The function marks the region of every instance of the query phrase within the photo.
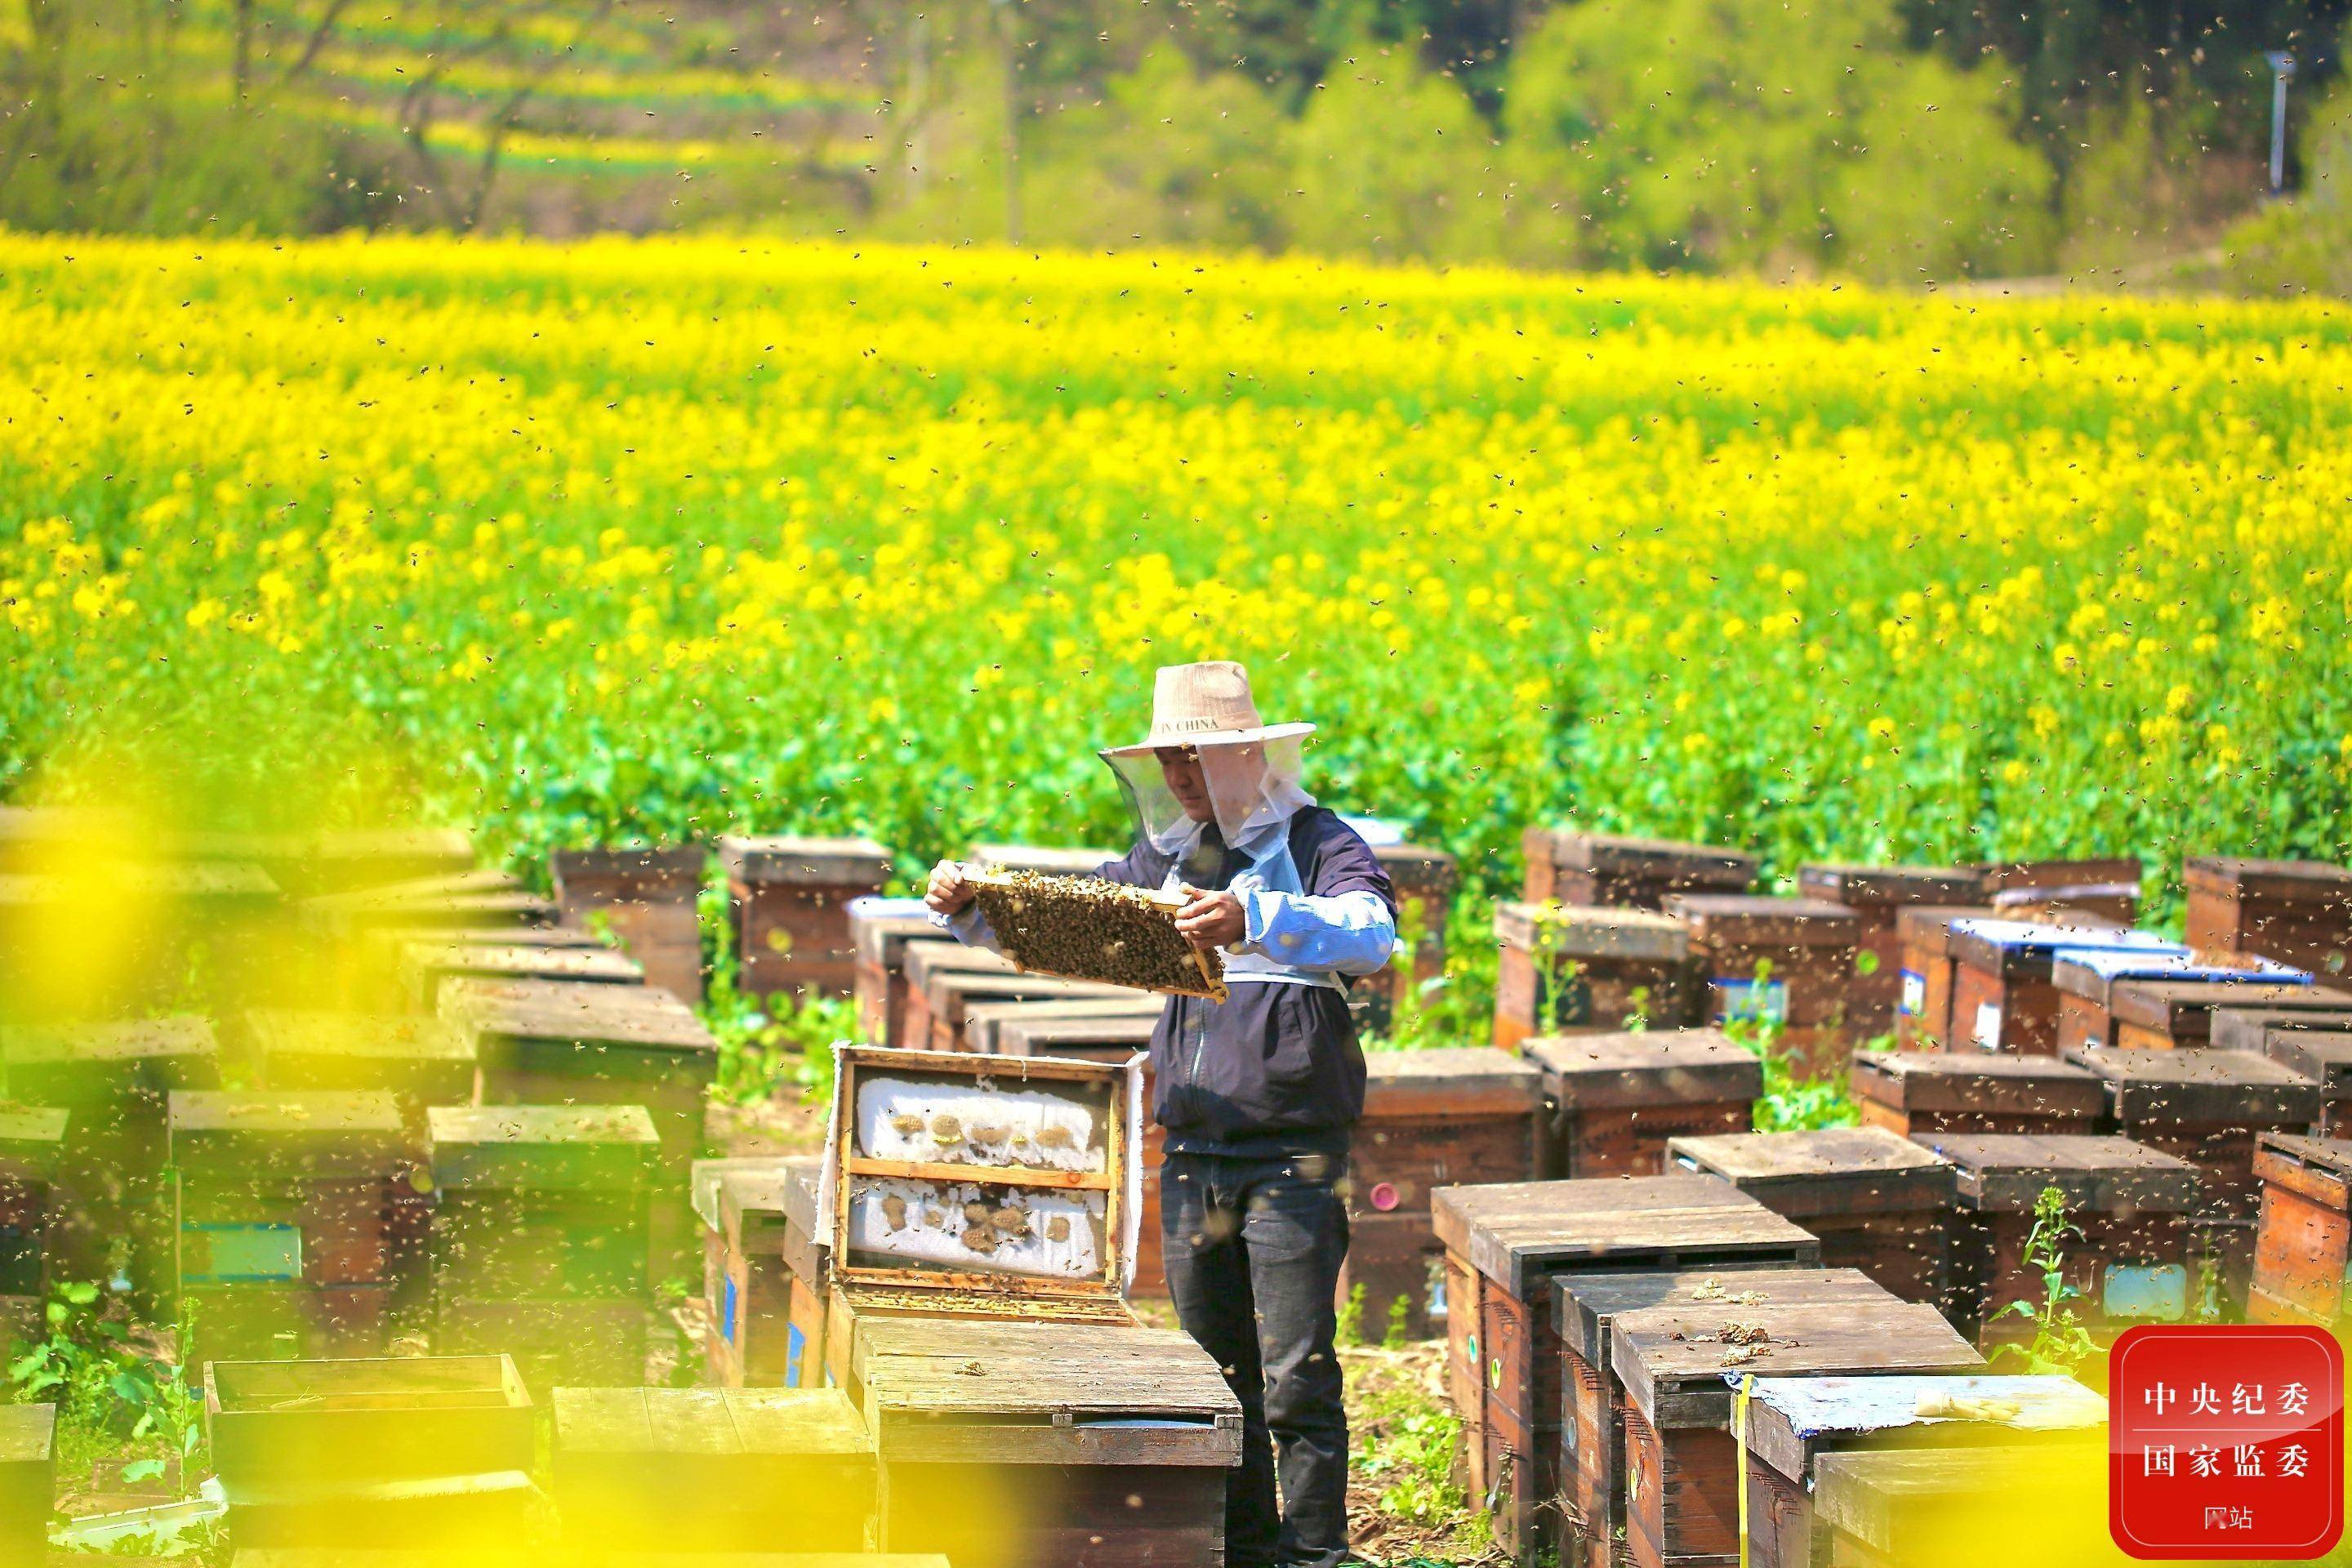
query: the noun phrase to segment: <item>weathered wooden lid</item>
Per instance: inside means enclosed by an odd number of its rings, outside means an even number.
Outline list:
[[[1993,893],[2020,889],[2053,889],[2117,883],[2141,884],[2146,871],[2139,857],[2078,859],[1994,860],[1976,863],[1970,868],[1984,876],[1987,891]]]
[[[560,900],[570,891],[590,899],[692,900],[700,888],[709,853],[698,844],[657,847],[604,847],[552,850],[549,858],[552,882]]]
[[[740,1171],[761,1172],[782,1172],[797,1160],[805,1159],[821,1164],[821,1156],[754,1155],[718,1157],[694,1160],[689,1168],[689,1200],[704,1228],[716,1231],[721,1224],[719,1188],[724,1177]]]
[[[2352,1185],[2352,1140],[2326,1139],[2295,1133],[2265,1131],[2258,1135],[2258,1149],[2273,1158],[2320,1173],[2336,1183]]]
[[[1559,1108],[1572,1110],[1716,1103],[1755,1100],[1762,1094],[1761,1058],[1718,1030],[1694,1028],[1529,1038],[1521,1044],[1523,1054],[1541,1071],[1544,1091]]]
[[[1784,1215],[1801,1218],[1813,1215],[1910,1212],[1948,1208],[1955,1187],[1951,1165],[1911,1140],[1880,1127],[1853,1127],[1814,1131],[1675,1136],[1668,1141],[1667,1158],[1681,1168],[1721,1175]]]
[[[1106,1445],[1118,1440],[1118,1424],[1148,1421],[1152,1426],[1128,1438],[1155,1464],[1229,1468],[1241,1458],[1241,1409],[1213,1358],[1182,1331],[1106,1323],[1080,1327],[1040,1321],[958,1320],[944,1352],[940,1321],[922,1318],[876,1318],[858,1321],[853,1373],[865,1390],[865,1415],[883,1461],[929,1458],[936,1442],[943,1458],[971,1458],[975,1427],[1059,1428],[1067,1435],[1066,1447],[1007,1446],[998,1457],[1006,1463],[1071,1464],[1087,1451],[1086,1427],[1109,1426],[1094,1436]]]
[[[2321,1004],[2308,1008],[2275,1000],[2248,1006],[2231,999],[2218,1006],[2211,1017],[2209,1035],[2211,1045],[2224,1048],[2268,1052],[2266,1042],[2273,1032],[2352,1032],[2352,1005]],[[2332,988],[2314,987],[2311,992],[2323,999]]]
[[[974,844],[966,858],[972,862],[1008,870],[1025,870],[1052,875],[1090,875],[1106,863],[1117,859],[1121,852],[1080,847],[1048,847],[998,843]]]
[[[1613,959],[1672,963],[1688,956],[1691,933],[1682,920],[1652,910],[1540,904],[1505,900],[1496,903],[1493,925],[1499,945],[1570,960]]]
[[[1865,865],[1819,863],[1799,868],[1798,889],[1805,896],[1857,907],[1911,905],[1948,906],[1962,904],[1978,897],[1982,889],[1982,873],[1966,868],[1912,865]]]
[[[1654,1428],[1728,1428],[1736,1384],[1741,1376],[1967,1372],[1982,1368],[1983,1357],[1929,1305],[1905,1302],[1881,1289],[1874,1298],[1807,1303],[1766,1302],[1719,1309],[1713,1326],[1695,1330],[1680,1305],[1628,1311],[1617,1318],[1612,1338],[1612,1363],[1630,1399]]]
[[[887,898],[870,895],[850,900],[848,919],[851,940],[859,963],[885,971],[901,968],[904,950],[916,943],[957,943],[954,935],[934,921],[920,900]]]
[[[1745,1257],[1803,1267],[1819,1262],[1819,1242],[1807,1232],[1717,1176],[1682,1174],[1438,1187],[1431,1193],[1436,1237],[1520,1301],[1529,1300],[1537,1279],[1568,1270],[1614,1271],[1641,1267],[1701,1268]]]
[[[720,1174],[718,1195],[722,1223],[740,1229],[756,1221],[784,1222],[790,1216],[803,1182],[801,1173],[788,1163],[779,1162],[766,1169],[736,1169]],[[803,1157],[813,1177],[814,1167],[822,1163],[820,1156]]]
[[[37,1073],[46,1084],[65,1076],[86,1075],[95,1079],[113,1079],[125,1076],[155,1076],[155,1081],[176,1085],[184,1073],[208,1074],[217,1061],[217,1046],[211,1021],[196,1016],[174,1016],[148,1019],[0,1030],[0,1059],[11,1072]],[[145,1066],[156,1072],[140,1075]]]
[[[1165,999],[1153,993],[1063,1000],[971,1004],[965,1011],[964,1042],[967,1048],[980,1053],[1015,1056],[1051,1056],[1075,1051],[1144,1049],[1166,1008]]]
[[[53,1173],[63,1146],[70,1114],[63,1109],[0,1102],[0,1180],[22,1182],[46,1182]]]
[[[2107,1006],[2114,985],[2121,980],[2166,978],[2182,980],[2229,981],[2242,979],[2309,984],[2312,978],[2307,973],[2253,957],[2238,963],[2214,963],[2179,951],[2130,951],[2069,946],[2053,953],[2049,978],[2060,990]]]
[[[1455,858],[1450,852],[1433,847],[1402,842],[1371,845],[1373,854],[1391,879],[1392,886],[1400,896],[1435,900],[1449,896],[1459,876]]]
[[[1814,1464],[1811,1506],[1820,1529],[1842,1543],[1840,1561],[1901,1561],[1919,1568],[1971,1568],[1992,1560],[2018,1529],[2032,1530],[2032,1545],[2020,1559],[2036,1563],[2118,1564],[2127,1562],[2108,1539],[2105,1511],[2083,1506],[2084,1498],[2099,1495],[2105,1479],[2105,1445],[2085,1436],[2078,1442],[2057,1435],[2034,1443],[1864,1449],[1822,1453]]]
[[[1665,911],[1688,922],[1695,944],[1849,947],[1858,940],[1861,921],[1852,908],[1818,899],[1727,893],[1675,893],[1664,900]]]
[[[1916,905],[1898,908],[1895,917],[1898,943],[1906,949],[1920,949],[1937,955],[1949,956],[1954,940],[1952,928],[1962,920],[1996,918],[1997,912],[1988,905]]]
[[[638,1105],[541,1105],[428,1108],[427,1136],[435,1184],[446,1189],[477,1188],[555,1190],[627,1189],[648,1178],[659,1154],[659,1141],[648,1112]]]
[[[478,1051],[487,1039],[596,1043],[627,1047],[688,1052],[717,1052],[717,1042],[690,1007],[666,989],[646,986],[535,980],[503,980],[456,977],[443,983],[438,1013],[473,1038]]]
[[[1654,1308],[1684,1308],[1701,1327],[1712,1327],[1742,1304],[1767,1300],[1783,1303],[1884,1300],[1885,1292],[1859,1269],[1735,1266],[1731,1268],[1681,1271],[1654,1269],[1561,1275],[1549,1281],[1553,1327],[1565,1346],[1596,1369],[1610,1368],[1609,1337],[1617,1318],[1627,1312]]]
[[[2331,863],[2305,859],[2269,859],[2232,857],[2189,857],[2184,865],[2184,884],[2192,890],[2278,902],[2352,903],[2352,870]]]
[[[2319,1083],[2278,1061],[2255,1053],[2216,1049],[2168,1050],[2075,1047],[2062,1051],[2063,1058],[2093,1071],[2107,1081],[2110,1104],[2118,1121],[2127,1127],[2147,1121],[2267,1125],[2308,1124],[2321,1117],[2324,1098]]]
[[[2146,932],[2118,929],[2096,931],[2065,923],[1995,919],[1960,921],[1951,926],[1948,950],[1958,962],[2011,981],[2049,981],[2054,958],[2062,952],[2122,951],[2141,954],[2188,955],[2189,949]]]
[[[845,1393],[832,1387],[770,1388],[557,1387],[552,1394],[555,1461],[560,1468],[566,1456],[643,1457],[691,1456],[696,1462],[740,1469],[746,1459],[870,1455],[875,1445]]]
[[[54,1404],[0,1404],[0,1466],[31,1466],[47,1469],[52,1462],[56,1409]]]
[[[2342,1029],[2328,1029],[2272,1026],[2264,1032],[2263,1054],[2321,1084],[2324,1097],[2332,1102],[2352,1098],[2352,1023]]]
[[[624,984],[645,983],[643,966],[622,952],[600,946],[556,947],[523,943],[465,942],[412,940],[402,944],[403,973],[420,982],[429,976],[468,975],[495,978],[525,978]]]
[[[1940,1450],[1988,1443],[2013,1444],[2097,1430],[2104,1426],[2108,1409],[2105,1398],[2069,1376],[1965,1374],[1933,1376],[1762,1377],[1753,1383],[1747,1412],[1748,1449],[1779,1474],[1801,1485],[1811,1480],[1816,1457],[1861,1445],[1930,1447]]]
[[[447,1021],[429,1015],[362,1013],[322,1010],[255,1009],[245,1015],[246,1028],[265,1065],[272,1057],[322,1056],[391,1062],[421,1061],[470,1064],[477,1058],[472,1040]]]
[[[1486,1047],[1367,1051],[1364,1055],[1368,1073],[1364,1111],[1366,1119],[1430,1117],[1461,1114],[1481,1117],[1532,1113],[1541,1100],[1542,1076],[1537,1068],[1508,1052]]]
[[[870,838],[769,836],[720,837],[717,845],[728,879],[748,884],[783,883],[879,889],[888,879],[893,868],[889,851]]]
[[[2057,1186],[2070,1205],[2105,1212],[2125,1211],[2182,1212],[2196,1206],[2201,1186],[2201,1173],[2196,1165],[2126,1138],[2112,1136],[2038,1134],[1920,1133],[1915,1140],[1951,1162],[1958,1171],[1957,1196],[1961,1208],[1982,1212],[2031,1212],[2042,1188]]]
[[[1753,883],[1759,861],[1754,856],[1717,847],[1687,842],[1581,831],[1562,827],[1528,829],[1524,841],[1529,852],[1542,851],[1560,868],[1674,881],[1685,886],[1746,888]]]
[[[2339,1013],[2352,1006],[2352,994],[2315,984],[2284,983],[2253,976],[2223,980],[2121,980],[2111,987],[2107,1008],[2115,1020],[2160,1031],[2175,1037],[2208,1038],[2217,1008],[2249,1005],[2284,1013],[2304,1012]]]
[[[168,1101],[169,1158],[184,1173],[199,1173],[216,1178],[366,1178],[390,1174],[394,1164],[410,1152],[401,1111],[394,1096],[378,1091],[293,1090],[252,1092],[183,1090],[171,1092]]]
[[[953,1016],[962,1003],[980,998],[1041,1000],[1058,998],[1106,998],[1137,995],[1137,990],[1099,982],[1066,979],[1037,973],[938,967],[931,970],[920,988],[935,1017]]]
[[[2086,1069],[2053,1057],[2036,1054],[1918,1051],[1887,1052],[1855,1050],[1851,1057],[1850,1085],[1855,1096],[1907,1111],[1993,1111],[2083,1118],[2095,1117],[2106,1109],[2105,1080]]]
[[[1009,974],[1017,972],[1012,961],[1001,952],[984,947],[968,946],[942,931],[943,942],[909,943],[902,952],[901,963],[908,987],[919,991],[925,988],[933,974],[949,972]]]

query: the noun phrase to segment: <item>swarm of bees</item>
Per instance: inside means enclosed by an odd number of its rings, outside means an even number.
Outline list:
[[[1225,999],[1222,957],[1195,948],[1174,926],[1176,904],[1168,895],[1090,877],[1069,877],[992,868],[971,881],[977,901],[1003,952],[1024,971],[1119,984],[1153,992]]]
[[[993,1203],[983,1197],[964,1201],[961,1205],[961,1228],[959,1238],[966,1249],[983,1255],[992,1254],[1001,1246],[1021,1240],[1032,1234],[1031,1216],[1015,1194],[1008,1192]],[[887,1227],[894,1233],[914,1226],[940,1229],[950,1218],[946,1210],[928,1204],[919,1209],[896,1193],[884,1195],[880,1206]],[[1054,1242],[1066,1241],[1070,1233],[1067,1217],[1055,1215],[1046,1221],[1044,1234]]]

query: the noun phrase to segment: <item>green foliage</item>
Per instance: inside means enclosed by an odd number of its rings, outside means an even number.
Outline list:
[[[1350,1458],[1350,1468],[1378,1485],[1377,1503],[1383,1514],[1420,1525],[1467,1530],[1467,1538],[1457,1534],[1456,1546],[1473,1550],[1484,1545],[1491,1522],[1484,1514],[1471,1515],[1471,1500],[1454,1479],[1464,1422],[1446,1402],[1406,1377],[1383,1377],[1359,1404]]]
[[[204,1432],[202,1403],[174,1363],[141,1347],[121,1302],[106,1297],[95,1284],[77,1281],[57,1285],[44,1307],[44,1338],[11,1346],[5,1377],[18,1402],[58,1405],[60,1451],[79,1461],[98,1448],[128,1446],[144,1457],[126,1468],[126,1480],[147,1479],[164,1472],[161,1454],[180,1457],[183,1476],[192,1479],[201,1468]]]
[[[1335,1341],[1339,1346],[1351,1348],[1360,1346],[1365,1342],[1363,1320],[1366,1307],[1366,1289],[1364,1284],[1359,1283],[1352,1287],[1338,1310]]]
[[[1401,1292],[1390,1300],[1381,1344],[1383,1349],[1396,1351],[1403,1349],[1410,1340],[1411,1299]],[[1352,1295],[1361,1291],[1362,1287],[1358,1286]]]
[[[2224,239],[2231,272],[2250,292],[2274,293],[2316,290],[2342,294],[2352,293],[2352,88],[2340,88],[2313,112],[2302,138],[2303,185],[2292,202],[2270,205],[2234,228]]]
[[[1801,1058],[1780,1047],[1786,1027],[1779,1016],[1760,1011],[1753,1016],[1734,1016],[1720,1026],[1727,1037],[1758,1055],[1763,1066],[1763,1092],[1754,1107],[1753,1130],[1760,1132],[1810,1131],[1854,1125],[1860,1117],[1843,1072],[1821,1079],[1806,1075]],[[1759,989],[1769,984],[1773,968],[1769,960],[1759,960],[1752,978]]]
[[[2039,1194],[2025,1250],[2026,1265],[2042,1277],[2043,1291],[2041,1300],[2015,1300],[2001,1306],[1992,1315],[1992,1321],[2015,1315],[2033,1324],[2033,1338],[2024,1345],[2001,1345],[1993,1352],[1994,1362],[2005,1357],[2023,1360],[2027,1373],[2071,1374],[2096,1348],[2071,1304],[2083,1294],[2064,1279],[2065,1240],[2083,1234],[2068,1224],[2064,1194],[2053,1185]]]
[[[1492,134],[1457,86],[1424,68],[1411,47],[1365,41],[1346,49],[1312,94],[1297,129],[1297,193],[1291,227],[1299,245],[1318,252],[1382,258],[1474,258],[1493,254],[1499,210],[1493,171],[1497,161]]]
[[[858,1022],[853,999],[809,993],[751,995],[740,990],[740,965],[733,945],[733,929],[725,886],[712,883],[702,888],[698,904],[708,970],[703,1016],[719,1047],[712,1093],[720,1100],[741,1104],[760,1104],[789,1091],[820,1105],[830,1099],[835,1069],[834,1042],[857,1038]]]

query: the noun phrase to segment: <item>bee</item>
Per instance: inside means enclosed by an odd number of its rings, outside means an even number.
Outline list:
[[[905,1228],[908,1210],[907,1201],[901,1196],[894,1194],[883,1197],[881,1207],[889,1229],[893,1232]]]
[[[933,1117],[930,1125],[934,1140],[943,1143],[953,1142],[961,1136],[961,1123],[957,1117],[943,1113]]]
[[[890,1121],[892,1128],[900,1134],[910,1136],[919,1133],[923,1130],[924,1124],[922,1118],[915,1114],[903,1112],[893,1116]]]

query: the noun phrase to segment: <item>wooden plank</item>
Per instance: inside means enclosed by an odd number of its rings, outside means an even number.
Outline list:
[[[1367,1120],[1450,1115],[1486,1118],[1531,1115],[1541,1101],[1542,1076],[1536,1067],[1486,1047],[1385,1050],[1366,1053],[1367,1082],[1363,1116]]]
[[[1910,1140],[1878,1128],[1854,1127],[1816,1131],[1674,1138],[1668,1144],[1669,1158],[1681,1169],[1720,1175],[1785,1216],[1801,1220],[1809,1215],[1936,1211],[1949,1205],[1956,1178],[1949,1163]]]
[[[2189,857],[2184,863],[2184,885],[2199,890],[2278,902],[2314,902],[2325,905],[2352,907],[2352,870],[2331,863],[2305,859],[2270,859],[2233,857]]]
[[[2056,1375],[1961,1375],[1759,1377],[1748,1408],[1748,1447],[1778,1473],[1800,1483],[1810,1483],[1818,1457],[1867,1442],[1876,1448],[1900,1444],[1947,1448],[1981,1443],[2017,1444],[2041,1436],[2095,1432],[2105,1426],[2106,1400],[2070,1377]]]
[[[1612,1336],[1617,1321],[1628,1312],[1681,1306],[1699,1319],[1708,1319],[1766,1300],[1788,1304],[1885,1300],[1885,1292],[1857,1269],[1765,1266],[1750,1268],[1579,1273],[1557,1277],[1549,1283],[1553,1327],[1564,1346],[1605,1373],[1612,1365]]]
[[[1999,976],[2009,982],[2051,983],[2056,957],[2062,952],[2075,950],[2187,956],[2189,950],[2146,932],[2109,927],[2090,928],[2069,922],[2021,921],[1998,918],[1990,921],[1966,920],[1953,922],[1948,942],[1956,962]]]
[[[2084,1499],[2101,1496],[2105,1484],[2104,1447],[2059,1442],[2026,1446],[1826,1454],[1817,1464],[1812,1507],[1835,1537],[1832,1561],[1842,1563],[1904,1563],[1908,1568],[1977,1568],[2017,1549],[2020,1521],[2032,1521],[2033,1542],[2026,1556],[2036,1563],[2067,1563],[2087,1568],[2128,1563],[2108,1539],[2104,1509],[2084,1506]]]
[[[1702,946],[1843,946],[1853,944],[1860,933],[1860,921],[1852,908],[1818,899],[1720,893],[1678,893],[1667,898],[1664,912],[1683,919],[1689,925],[1694,943]]]
[[[1090,1049],[1109,1047],[1144,1047],[1168,1008],[1165,999],[1151,994],[1131,994],[1057,1000],[967,1004],[964,1014],[964,1047],[984,1055],[1054,1056],[1075,1047]]]
[[[1762,1094],[1762,1065],[1759,1057],[1717,1029],[1696,1028],[1538,1037],[1522,1043],[1522,1053],[1540,1071],[1544,1093],[1561,1110],[1605,1109],[1755,1100]]]
[[[2324,1099],[2320,1084],[2278,1061],[2249,1052],[2212,1049],[2162,1051],[2074,1047],[2062,1051],[2062,1058],[2105,1079],[2114,1115],[2126,1129],[2150,1122],[2190,1122],[2273,1126],[2314,1123],[2321,1116]]]
[[[2266,1009],[2284,1016],[2299,1012],[2342,1016],[2352,1005],[2352,993],[2314,984],[2284,984],[2263,979],[2241,978],[2226,980],[2135,980],[2117,983],[2110,991],[2107,1008],[2116,1021],[2151,1029],[2185,1043],[2201,1043],[2210,1037],[2211,1021],[2221,1008],[2244,1006]]]
[[[2109,1007],[2114,986],[2120,982],[2150,979],[2197,980],[2214,982],[2242,980],[2310,984],[2309,973],[2261,959],[2228,963],[2211,962],[2183,952],[2076,948],[2067,948],[2053,954],[2050,979],[2060,992]]]
[[[995,871],[1028,871],[1046,875],[1091,876],[1119,857],[1119,851],[1085,847],[1065,847],[995,843],[973,844],[966,859]]]
[[[1659,912],[1637,909],[1584,907],[1504,900],[1496,903],[1493,928],[1499,944],[1551,958],[1570,960],[1622,959],[1670,962],[1684,958],[1689,951],[1689,931],[1682,920]]]
[[[505,981],[458,978],[444,982],[439,1014],[473,1036],[479,1049],[485,1040],[608,1044],[645,1049],[715,1056],[718,1043],[688,1005],[665,990],[650,987],[530,980]]]
[[[390,1174],[394,1163],[409,1151],[403,1115],[393,1095],[373,1091],[288,1090],[255,1092],[183,1090],[168,1096],[170,1159],[183,1172],[225,1176],[260,1175],[358,1178]]]
[[[1839,863],[1814,863],[1799,867],[1798,889],[1805,897],[1843,904],[1853,908],[1921,904],[1948,906],[1964,904],[1977,897],[1983,886],[1982,873],[1966,868],[1912,865],[1861,865]]]
[[[2043,1187],[2058,1186],[2071,1206],[2103,1210],[2127,1209],[2169,1213],[2186,1212],[2197,1205],[2203,1179],[2194,1164],[2133,1141],[2115,1136],[1928,1133],[1916,1140],[1953,1164],[1957,1172],[1957,1203],[1965,1210],[1982,1212],[2030,1212]]]
[[[1437,1238],[1520,1301],[1531,1300],[1535,1280],[1571,1264],[1589,1268],[1687,1261],[1689,1267],[1702,1267],[1728,1257],[1783,1252],[1789,1261],[1802,1261],[1818,1254],[1811,1235],[1716,1176],[1681,1175],[1441,1187],[1431,1194]]]
[[[650,1179],[659,1155],[659,1138],[646,1109],[632,1105],[539,1105],[533,1106],[434,1107],[427,1110],[428,1137],[436,1182],[445,1189],[487,1188],[547,1190],[638,1187]]]
[[[1682,1303],[1624,1311],[1616,1319],[1611,1343],[1612,1365],[1633,1404],[1654,1430],[1696,1427],[1728,1429],[1734,1390],[1726,1373],[1796,1374],[1965,1372],[1983,1367],[1983,1358],[1929,1305],[1903,1302],[1881,1290],[1875,1301],[1710,1306],[1696,1313]]]
[[[1559,867],[1620,875],[1633,874],[1661,880],[1686,879],[1694,886],[1713,886],[1726,881],[1741,888],[1753,882],[1759,863],[1754,856],[1713,846],[1681,841],[1555,828],[1529,830],[1546,835],[1553,862]]]
[[[751,885],[775,883],[839,887],[869,885],[877,892],[888,879],[894,867],[889,851],[871,838],[850,837],[771,836],[722,836],[716,845],[728,879]]]
[[[2105,1110],[2105,1080],[2086,1068],[2054,1057],[1971,1052],[1854,1052],[1849,1081],[1855,1096],[1907,1112],[1942,1110],[1995,1112],[2005,1111],[2039,1116],[2093,1118]]]

